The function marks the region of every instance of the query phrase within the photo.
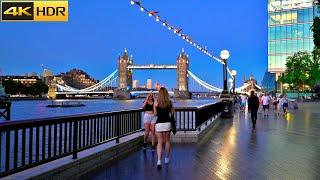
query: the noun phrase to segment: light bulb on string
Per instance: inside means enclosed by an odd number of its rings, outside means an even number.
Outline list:
[[[196,43],[186,34],[181,33],[182,29],[183,28],[179,29],[173,28],[176,27],[172,25],[161,19],[160,20],[160,16],[156,15],[159,12],[155,11],[149,11],[142,6],[139,0],[130,0],[130,4],[133,5],[137,5],[143,13],[144,10],[151,18],[153,16],[157,22],[161,22],[163,26],[169,27],[168,28],[169,30],[173,30],[174,34],[176,34],[184,40],[185,40],[199,50],[211,58],[217,61],[222,64],[224,64],[221,60],[221,59],[216,57],[208,51],[206,46],[201,46],[201,45]],[[230,75],[230,72],[229,73]]]

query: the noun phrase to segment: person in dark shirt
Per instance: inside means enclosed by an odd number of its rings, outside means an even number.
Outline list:
[[[254,91],[251,91],[250,98],[249,96],[248,103],[248,110],[251,114],[252,121],[253,125],[251,126],[255,127],[257,119],[257,114],[259,107],[259,98],[255,95]]]
[[[154,111],[157,118],[156,122],[155,129],[157,133],[158,140],[157,149],[157,153],[158,159],[157,164],[157,168],[160,169],[162,168],[161,162],[162,150],[163,142],[165,145],[165,164],[169,164],[170,143],[170,132],[172,129],[172,120],[170,117],[174,112],[172,104],[169,98],[169,95],[167,89],[163,87],[161,87],[159,91],[158,98],[155,102],[154,105]]]

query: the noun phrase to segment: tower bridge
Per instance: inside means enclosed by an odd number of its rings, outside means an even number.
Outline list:
[[[129,69],[135,70],[133,69],[140,70],[144,70],[149,69],[156,70],[171,69],[177,69],[177,65],[159,65],[152,64],[148,65],[129,65],[128,64],[127,69],[131,70]]]
[[[133,81],[132,80],[133,72],[137,70],[175,70],[177,74],[176,87],[171,93],[176,98],[187,99],[191,98],[191,91],[195,94],[200,94],[200,92],[211,94],[221,93],[222,89],[208,83],[202,80],[189,70],[190,61],[188,56],[183,49],[176,59],[176,64],[154,64],[144,65],[134,64],[132,56],[129,57],[128,52],[125,50],[122,56],[119,56],[117,60],[117,69],[104,79],[98,83],[89,87],[82,89],[77,89],[69,86],[60,78],[56,78],[50,86],[49,89],[49,96],[54,99],[57,95],[68,96],[85,95],[90,96],[95,95],[112,96],[116,99],[129,99],[134,95],[153,92],[151,91],[134,91],[131,89]],[[244,85],[234,89],[238,93],[243,93],[253,88],[262,89],[256,86],[256,81],[249,81],[244,83]]]
[[[133,70],[147,70],[145,69],[152,70],[170,70],[175,69],[177,72],[177,88],[174,92],[174,97],[177,98],[189,99],[191,96],[188,86],[188,80],[189,60],[188,56],[185,52],[183,48],[182,51],[177,58],[176,65],[157,65],[153,64],[147,65],[133,65],[133,58],[128,56],[126,48],[122,57],[118,57],[118,70],[119,84],[118,88],[114,92],[113,97],[116,99],[127,99],[131,97],[130,91],[130,87],[132,87],[132,80]]]

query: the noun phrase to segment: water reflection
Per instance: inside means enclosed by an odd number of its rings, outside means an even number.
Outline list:
[[[71,101],[75,102],[80,101],[86,105],[82,107],[64,108],[48,108],[45,106],[51,104],[51,100],[45,100],[23,101],[13,101],[12,103],[11,114],[12,120],[32,119],[39,118],[45,118],[50,117],[71,115],[92,113],[101,112],[111,111],[115,111],[129,109],[135,109],[141,107],[144,99],[122,100],[102,99],[97,100],[57,100],[61,102],[66,101]],[[211,99],[194,99],[190,100],[173,100],[173,105],[176,107],[194,107],[214,102],[217,100]]]
[[[219,178],[224,179],[230,179],[228,178],[232,172],[232,168],[230,167],[233,167],[235,162],[233,158],[229,158],[235,153],[236,153],[236,149],[237,143],[236,144],[237,139],[237,135],[238,133],[235,126],[232,124],[230,128],[227,131],[226,129],[225,137],[223,138],[227,138],[220,151],[219,152],[219,156],[217,160],[218,167],[216,171],[216,174]]]

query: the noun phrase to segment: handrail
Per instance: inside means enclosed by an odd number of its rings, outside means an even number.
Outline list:
[[[75,115],[49,118],[33,119],[17,121],[4,122],[0,123],[0,162],[6,162],[0,165],[0,178],[56,159],[71,155],[75,160],[77,157],[77,152],[97,146],[101,144],[115,140],[118,144],[120,138],[142,130],[142,120],[143,108],[135,109]],[[221,101],[216,102],[197,107],[175,107],[175,112],[177,131],[198,131],[201,125],[216,116],[221,112]]]

